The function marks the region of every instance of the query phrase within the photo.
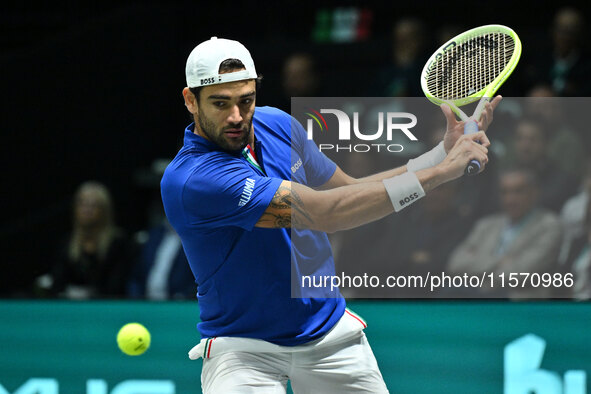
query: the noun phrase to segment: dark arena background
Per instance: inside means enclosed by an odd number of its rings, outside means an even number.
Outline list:
[[[171,296],[158,302],[138,293],[74,302],[50,291],[42,278],[53,271],[60,248],[72,228],[72,208],[77,187],[90,180],[102,183],[111,193],[115,223],[138,250],[150,229],[162,218],[159,184],[163,169],[181,147],[184,127],[191,121],[180,93],[185,86],[185,60],[196,44],[213,36],[240,40],[250,51],[263,81],[256,104],[274,106],[290,112],[290,96],[363,97],[407,96],[422,97],[418,76],[426,59],[441,43],[463,30],[485,24],[504,24],[516,30],[523,43],[523,55],[516,71],[498,92],[506,97],[525,97],[536,88],[547,87],[554,97],[588,97],[591,93],[589,41],[591,14],[584,2],[568,4],[537,2],[437,2],[425,1],[351,2],[286,1],[281,2],[125,1],[32,3],[8,1],[0,7],[0,83],[3,100],[1,121],[2,205],[0,228],[1,271],[0,282],[0,393],[15,392],[30,378],[62,378],[60,393],[81,392],[88,379],[104,379],[110,388],[125,380],[151,378],[176,382],[176,393],[199,392],[200,362],[190,362],[185,354],[197,341],[198,305],[193,296]],[[554,371],[563,381],[568,370],[591,371],[589,325],[591,308],[587,301],[516,303],[509,301],[465,301],[357,300],[350,304],[369,321],[368,335],[391,393],[503,393],[504,346],[530,333],[544,339],[547,345],[541,369]],[[154,327],[153,346],[143,358],[129,359],[117,350],[114,337],[120,324],[141,319],[148,328]],[[563,84],[553,80],[552,67],[556,31],[560,28],[572,35],[579,63]],[[58,360],[63,350],[65,373],[43,361],[30,365],[35,349],[43,349],[38,358]],[[577,15],[577,26],[556,26],[557,15],[566,8]],[[579,131],[584,160],[588,161],[591,142],[588,130]],[[74,365],[76,354],[104,358],[105,362]],[[573,183],[580,185],[585,176],[582,170],[573,172]],[[170,362],[175,368],[153,368],[158,363]],[[29,346],[25,336],[38,337]],[[108,363],[118,370],[101,370]],[[20,347],[10,344],[16,334]],[[571,197],[580,190],[573,186]]]

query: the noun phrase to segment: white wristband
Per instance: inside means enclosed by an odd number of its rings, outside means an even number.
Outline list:
[[[382,181],[386,189],[395,211],[398,212],[426,195],[426,194],[414,172],[405,172],[407,173],[390,178],[385,179]]]
[[[446,154],[443,142],[442,140],[436,147],[414,159],[409,160],[407,164],[407,170],[410,172],[415,172],[423,169],[430,168],[442,162],[445,158],[447,154]]]

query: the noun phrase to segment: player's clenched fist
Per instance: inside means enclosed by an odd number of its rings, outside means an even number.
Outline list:
[[[490,146],[490,142],[486,135],[482,130],[477,133],[464,135],[459,138],[443,162],[438,165],[443,172],[447,180],[455,179],[463,175],[466,167],[472,159],[481,162],[481,172],[488,161],[488,146]]]

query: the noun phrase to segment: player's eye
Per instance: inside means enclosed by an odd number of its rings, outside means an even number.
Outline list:
[[[226,102],[222,101],[217,101],[213,102],[213,105],[219,108],[223,108],[226,104]]]
[[[241,103],[244,105],[248,105],[252,103],[253,101],[253,99],[251,98],[246,98],[241,101]]]

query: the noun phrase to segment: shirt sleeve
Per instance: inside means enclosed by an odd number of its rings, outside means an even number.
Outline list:
[[[291,116],[292,140],[292,146],[302,158],[304,168],[306,173],[307,185],[311,187],[315,187],[320,186],[327,182],[332,176],[336,169],[336,164],[320,151],[314,141],[307,138],[307,134],[300,122]]]
[[[219,155],[212,157],[196,169],[188,179],[183,189],[183,205],[191,225],[209,229],[226,226],[236,226],[251,231],[268,206],[282,181],[281,179],[262,176],[257,173],[247,163],[240,159],[225,155]]]

